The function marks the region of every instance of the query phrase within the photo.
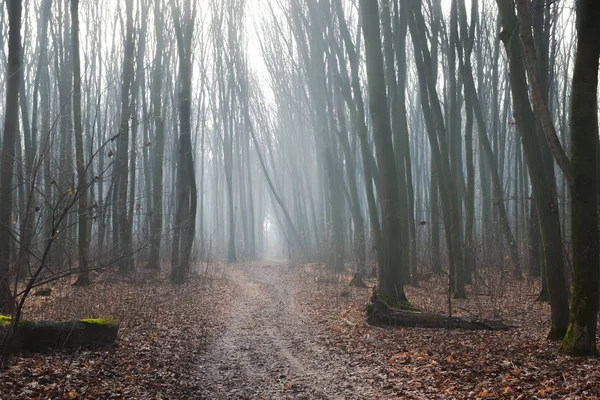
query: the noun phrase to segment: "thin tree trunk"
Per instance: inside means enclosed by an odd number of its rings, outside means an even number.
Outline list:
[[[73,58],[73,104],[75,136],[76,158],[77,175],[78,177],[76,191],[78,198],[78,239],[79,261],[79,273],[76,285],[81,286],[86,286],[90,284],[88,265],[88,249],[89,245],[88,232],[88,206],[87,201],[88,185],[86,173],[86,167],[84,159],[83,140],[83,130],[81,118],[81,78],[79,44],[79,0],[71,0],[71,9]]]
[[[132,241],[131,222],[127,207],[128,181],[129,140],[130,122],[132,111],[132,102],[130,98],[134,76],[134,53],[133,10],[133,0],[125,0],[126,10],[126,31],[124,43],[124,55],[121,100],[121,116],[118,142],[117,159],[115,165],[116,182],[115,199],[117,203],[116,209],[112,210],[118,214],[113,216],[113,221],[117,222],[118,226],[113,226],[113,232],[117,232],[115,245],[118,250],[118,258],[119,272],[123,274],[130,273],[134,269],[132,253]]]
[[[152,105],[155,128],[153,167],[153,181],[151,239],[150,260],[149,258],[148,268],[153,269],[158,269],[160,265],[160,251],[162,235],[163,215],[163,162],[165,146],[164,129],[164,108],[162,104],[162,82],[163,70],[162,65],[164,53],[163,46],[163,37],[162,0],[155,0],[154,16],[156,37],[156,44],[154,60],[152,98]]]

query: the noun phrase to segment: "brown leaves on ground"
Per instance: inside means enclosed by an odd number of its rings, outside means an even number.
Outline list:
[[[109,272],[96,277],[94,285],[88,288],[75,288],[65,282],[53,286],[52,297],[31,297],[23,319],[47,319],[62,320],[93,317],[112,317],[122,322],[116,347],[97,350],[82,350],[73,352],[55,351],[46,354],[18,355],[11,358],[8,368],[0,372],[0,399],[108,399],[112,398],[163,399],[193,398],[200,384],[198,376],[190,372],[195,366],[197,355],[221,329],[221,315],[228,306],[234,289],[219,267],[213,271],[191,279],[184,285],[172,286],[164,276],[157,279],[147,276],[121,278]]]
[[[73,288],[66,283],[53,285],[52,297],[32,297],[24,315],[26,319],[67,319],[89,317],[111,317],[123,321],[116,348],[70,352],[56,351],[41,355],[15,356],[6,370],[0,372],[0,399],[194,399],[204,392],[220,398],[211,388],[222,386],[227,393],[239,393],[258,384],[252,372],[266,370],[267,388],[278,387],[269,398],[296,398],[302,393],[308,398],[338,398],[341,393],[353,393],[354,399],[367,392],[372,399],[589,399],[600,398],[600,358],[567,358],[556,351],[558,344],[545,339],[549,326],[549,306],[535,301],[540,287],[534,282],[510,280],[503,272],[485,271],[468,290],[469,299],[453,301],[453,314],[490,319],[499,318],[518,328],[503,332],[420,329],[383,329],[365,324],[365,306],[371,290],[347,287],[351,276],[330,274],[317,265],[301,265],[277,268],[256,265],[245,268],[247,279],[236,278],[235,271],[221,269],[192,279],[183,286],[172,286],[165,277],[158,279],[141,276],[124,279],[108,273],[96,277],[91,288]],[[407,296],[420,310],[447,314],[446,278],[433,276],[421,282],[419,288],[407,288]],[[266,314],[261,305],[243,303],[253,293],[268,306]],[[227,348],[241,349],[243,360],[228,356]],[[306,390],[323,386],[323,382],[337,386],[317,393]],[[227,371],[248,372],[233,379]],[[295,374],[279,374],[297,364]],[[258,368],[253,360],[261,360],[265,366]],[[234,323],[240,314],[248,319]],[[214,374],[205,372],[210,364]],[[209,385],[209,377],[219,380]],[[271,281],[264,276],[277,276]],[[226,331],[223,320],[230,325]]]
[[[323,270],[315,266],[307,266],[304,273],[315,278],[311,288],[303,292],[302,306],[313,314],[314,318],[326,324],[331,332],[330,345],[351,356],[357,365],[370,364],[372,373],[368,378],[391,398],[423,399],[472,398],[535,399],[600,399],[600,358],[571,358],[557,353],[558,343],[545,340],[549,329],[549,305],[535,301],[540,288],[534,282],[510,280],[504,275],[501,286],[488,284],[483,280],[469,289],[469,298],[465,300],[453,300],[453,315],[476,316],[482,318],[500,318],[518,328],[503,332],[408,328],[384,329],[368,326],[365,322],[365,306],[370,289],[346,288],[351,276],[337,276],[322,280]],[[447,314],[447,283],[443,277],[432,277],[415,288],[406,288],[409,300],[423,311]],[[343,289],[352,293],[348,299],[340,295]]]

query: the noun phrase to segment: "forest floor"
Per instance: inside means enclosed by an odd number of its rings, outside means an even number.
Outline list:
[[[96,284],[86,289],[74,288],[65,283],[53,285],[52,297],[33,297],[25,311],[25,318],[63,319],[108,316],[122,320],[118,342],[115,348],[72,352],[56,351],[41,355],[16,355],[0,374],[0,399],[95,399],[122,398],[153,399],[399,399],[501,398],[512,399],[600,399],[600,358],[568,358],[556,352],[557,344],[544,339],[549,327],[549,305],[534,301],[540,287],[533,281],[513,281],[503,272],[483,271],[469,290],[469,299],[452,301],[453,314],[489,318],[500,318],[516,328],[502,332],[420,329],[384,329],[366,325],[364,309],[371,290],[347,287],[351,275],[330,274],[320,265],[298,265],[272,261],[263,262],[205,266],[184,285],[175,287],[160,279],[143,275],[123,280],[107,273],[95,277]],[[423,311],[445,313],[448,306],[445,278],[432,276],[417,287],[406,288],[409,299]]]

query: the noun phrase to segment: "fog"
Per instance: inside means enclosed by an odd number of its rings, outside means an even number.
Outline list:
[[[376,274],[381,290],[403,298],[402,285],[415,284],[425,275],[448,272],[453,292],[458,298],[479,268],[492,266],[515,276],[548,274],[543,290],[566,295],[563,276],[571,251],[571,221],[570,110],[575,49],[574,10],[563,1],[516,9],[510,0],[451,1],[347,0],[142,0],[106,1],[25,0],[20,26],[22,49],[9,46],[9,12],[2,6],[0,41],[2,64],[19,68],[2,72],[0,84],[7,89],[7,103],[0,106],[5,122],[4,140],[12,143],[3,192],[5,244],[3,258],[34,277],[76,270],[85,284],[91,270],[116,267],[125,275],[141,268],[171,268],[171,280],[181,283],[204,260],[236,261],[275,258],[323,264],[335,272],[349,269],[361,276]],[[10,89],[13,75],[18,79],[18,105]],[[10,276],[8,265],[0,273]]]

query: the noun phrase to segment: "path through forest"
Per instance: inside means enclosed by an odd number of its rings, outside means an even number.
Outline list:
[[[346,354],[328,348],[322,339],[328,335],[325,328],[305,314],[295,299],[303,286],[301,280],[309,279],[298,269],[280,262],[264,262],[259,264],[238,265],[228,273],[237,287],[236,295],[225,322],[226,329],[200,357],[198,365],[206,387],[200,398],[214,399],[233,398],[300,399],[375,399],[380,398],[366,379],[367,374],[361,372],[361,367]]]

